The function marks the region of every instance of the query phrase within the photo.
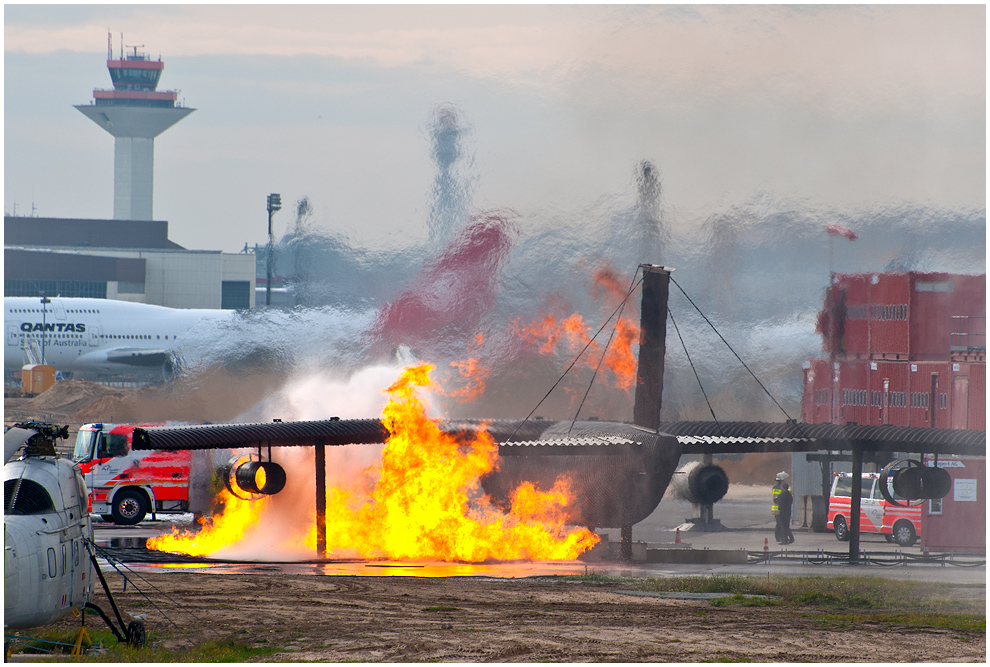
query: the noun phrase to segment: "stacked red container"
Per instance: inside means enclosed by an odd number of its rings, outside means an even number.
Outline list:
[[[803,418],[810,423],[844,423],[973,429],[985,429],[986,378],[985,374],[986,328],[985,274],[977,276],[941,273],[895,272],[872,274],[835,274],[818,321],[828,359],[808,360],[802,408]],[[822,385],[827,374],[829,386]]]

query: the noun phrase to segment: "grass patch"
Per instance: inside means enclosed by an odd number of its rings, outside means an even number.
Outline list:
[[[943,613],[903,612],[886,613],[852,614],[824,614],[820,620],[824,623],[836,623],[848,625],[856,625],[868,622],[887,625],[895,625],[899,627],[937,627],[958,630],[964,630],[986,632],[986,616],[967,614]]]
[[[562,575],[552,578],[563,581],[571,581],[583,583],[602,584],[619,584],[634,581],[633,579],[627,578],[603,575],[594,572],[578,575]]]
[[[859,622],[869,621],[897,627],[941,627],[963,631],[986,631],[986,614],[980,601],[952,599],[954,594],[961,586],[941,583],[895,580],[872,576],[776,576],[769,579],[759,576],[716,575],[661,578],[635,581],[630,587],[638,590],[664,592],[731,593],[728,597],[712,600],[710,605],[718,607],[731,605],[796,607],[826,612],[819,620],[830,627],[847,627]],[[766,593],[781,598],[777,600],[767,598]]]
[[[641,580],[633,584],[636,589],[647,591],[673,592],[721,593],[780,596],[784,605],[823,608],[842,608],[936,612],[958,612],[964,603],[952,599],[954,586],[938,583],[894,580],[871,576],[777,576],[770,578],[737,575],[714,575],[664,578]]]
[[[711,600],[710,604],[715,607],[738,606],[749,607],[776,606],[780,605],[780,600],[767,598],[764,596],[750,596],[737,593],[732,595],[716,598]]]
[[[170,650],[155,646],[153,637],[149,637],[150,646],[142,648],[135,648],[119,643],[109,630],[94,630],[86,628],[93,645],[104,647],[102,651],[90,653],[84,656],[70,658],[75,662],[144,663],[178,662],[219,663],[244,662],[253,658],[264,657],[284,651],[278,647],[260,647],[230,640],[208,641],[193,647]],[[63,652],[49,656],[52,662],[64,662],[68,657],[79,630],[61,629],[32,631],[32,637],[49,642],[58,642],[63,645],[59,647]],[[14,655],[44,652],[28,647],[14,646],[12,650]],[[50,649],[52,644],[37,641],[37,646]]]

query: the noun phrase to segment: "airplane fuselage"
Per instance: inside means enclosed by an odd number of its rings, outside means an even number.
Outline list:
[[[160,367],[167,357],[181,342],[183,336],[192,326],[206,318],[217,319],[232,317],[234,310],[176,309],[147,304],[102,299],[53,297],[43,308],[40,297],[4,297],[4,321],[5,331],[4,364],[6,369],[18,369],[30,362],[29,350],[33,350],[35,358],[55,367],[59,371],[84,371],[119,372],[142,367]]]

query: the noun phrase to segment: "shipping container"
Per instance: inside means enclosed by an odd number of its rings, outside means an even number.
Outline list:
[[[853,361],[831,363],[823,358],[806,361],[804,393],[802,397],[802,418],[807,423],[828,423],[870,425],[883,425],[980,430],[986,429],[986,364],[973,362]]]
[[[949,493],[944,498],[921,502],[921,549],[940,552],[965,552],[986,553],[986,458],[968,457],[940,456],[937,465],[949,473],[952,483]],[[933,457],[926,456],[926,465],[934,464]]]
[[[805,378],[805,387],[802,399],[802,420],[806,423],[827,423],[831,421],[832,400],[832,367],[827,359],[812,359],[807,362],[804,370]]]
[[[912,427],[949,428],[948,391],[951,364],[944,362],[907,362],[910,372],[909,421],[907,425]]]
[[[909,318],[911,295],[911,281],[910,274],[900,273],[871,274],[870,281],[868,307],[869,329],[869,350],[871,359],[889,359],[896,360],[910,358],[910,322]],[[948,355],[948,339],[944,344]]]
[[[830,423],[868,425],[871,423],[869,362],[845,362],[836,362],[833,374],[833,393],[839,400],[832,418],[820,423]]]
[[[985,361],[986,343],[986,276],[912,272],[889,272],[870,274],[834,274],[819,318],[818,328],[823,337],[823,350],[835,359],[860,359],[929,361],[938,360]]]
[[[948,428],[959,429],[986,430],[986,390],[985,363],[951,362],[950,368],[949,407],[950,411]]]
[[[834,358],[857,359],[869,357],[869,321],[868,317],[869,295],[869,274],[834,274],[832,280],[832,286],[826,292],[825,306],[819,317],[819,331],[823,337],[823,350]]]
[[[910,391],[909,376],[909,364],[905,362],[873,361],[865,363],[869,365],[870,407],[870,425],[881,425],[907,426],[909,422],[909,395]]]

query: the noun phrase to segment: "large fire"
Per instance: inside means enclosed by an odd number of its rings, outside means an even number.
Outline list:
[[[600,538],[589,529],[565,526],[566,509],[572,498],[568,480],[559,478],[553,488],[545,491],[525,483],[514,491],[507,512],[495,507],[481,489],[480,479],[498,465],[498,446],[485,431],[469,442],[447,434],[428,418],[419,392],[430,385],[430,365],[407,368],[389,390],[390,398],[382,417],[390,432],[380,463],[364,473],[374,481],[369,488],[359,480],[327,489],[327,549],[330,556],[475,562],[528,559],[571,559],[593,546]],[[268,508],[264,503],[236,503],[226,499],[224,514],[207,523],[199,533],[174,534],[149,542],[150,548],[205,556],[243,537],[250,526],[257,523]],[[299,520],[300,533],[296,539],[312,551],[316,545],[315,512],[311,506],[309,518]],[[228,510],[240,513],[229,521],[241,530],[217,529],[228,525]]]

